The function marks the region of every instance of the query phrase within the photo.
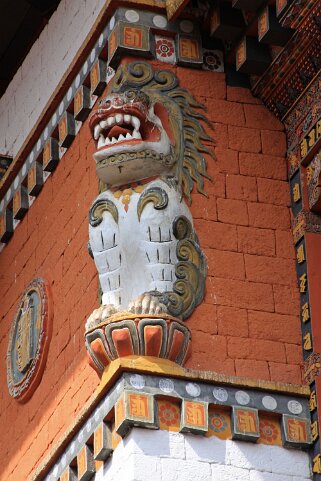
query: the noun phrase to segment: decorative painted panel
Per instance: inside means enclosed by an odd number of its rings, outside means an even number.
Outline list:
[[[223,384],[185,379],[179,379],[169,376],[144,375],[134,372],[123,372],[120,378],[92,410],[88,417],[75,433],[74,437],[65,447],[63,453],[47,474],[41,478],[45,481],[55,481],[64,479],[62,473],[69,472],[74,475],[74,460],[77,456],[77,465],[81,467],[81,473],[90,473],[94,469],[92,463],[88,469],[88,462],[97,456],[97,452],[102,453],[102,446],[105,445],[104,460],[109,456],[132,426],[150,429],[159,428],[166,431],[183,432],[191,432],[208,437],[216,437],[222,440],[237,438],[246,442],[288,447],[305,448],[311,445],[311,429],[309,417],[309,399],[285,392],[270,391],[261,385],[260,388],[233,385],[233,379],[229,378],[229,384]],[[318,465],[318,460],[314,459],[315,469]],[[103,435],[102,427],[107,435]]]

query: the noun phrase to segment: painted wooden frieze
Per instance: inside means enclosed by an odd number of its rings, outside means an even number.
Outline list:
[[[90,252],[96,263],[102,291],[102,306],[94,312],[87,321],[86,330],[91,331],[95,326],[120,313],[161,316],[168,322],[168,316],[182,321],[189,317],[193,310],[203,300],[206,271],[206,262],[193,226],[193,220],[187,204],[192,202],[192,191],[195,184],[198,191],[204,194],[204,177],[208,177],[203,153],[213,154],[203,141],[212,141],[199,121],[208,121],[201,111],[204,107],[197,102],[187,90],[180,88],[176,76],[170,71],[155,71],[148,63],[136,62],[119,67],[113,80],[109,95],[100,101],[98,109],[92,114],[89,123],[96,146],[94,157],[99,178],[108,187],[93,202],[89,215]],[[136,344],[131,336],[132,348]]]
[[[88,476],[89,480],[103,466],[96,461],[106,462],[122,440],[133,427],[164,430],[179,433],[192,433],[209,438],[214,438],[231,443],[241,439],[245,450],[245,443],[260,444],[267,445],[269,454],[277,448],[280,456],[290,455],[285,448],[298,449],[309,449],[313,436],[311,429],[309,415],[309,401],[307,395],[303,395],[304,386],[300,395],[289,390],[289,385],[283,385],[283,391],[278,392],[276,384],[271,391],[271,382],[267,387],[264,382],[258,387],[243,385],[233,384],[233,379],[229,377],[229,384],[220,384],[207,377],[206,381],[190,377],[193,371],[186,371],[186,378],[178,378],[167,372],[172,367],[164,360],[160,365],[164,371],[160,377],[154,374],[141,374],[141,370],[123,371],[114,386],[108,388],[99,401],[92,406],[86,417],[81,417],[73,432],[74,436],[63,447],[57,446],[59,455],[54,466],[44,462],[43,481],[65,481],[65,479],[88,479],[78,476]],[[242,449],[240,444],[235,444],[235,449]],[[136,365],[135,360],[131,358],[132,366]],[[124,365],[129,365],[129,360]]]

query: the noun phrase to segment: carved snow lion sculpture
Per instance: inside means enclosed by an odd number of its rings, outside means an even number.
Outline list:
[[[168,314],[182,320],[186,319],[203,299],[206,270],[206,263],[195,233],[191,214],[183,198],[190,203],[194,182],[198,191],[204,194],[203,177],[207,177],[205,160],[202,153],[213,154],[201,141],[211,141],[198,120],[209,122],[198,110],[203,108],[187,90],[179,87],[177,77],[171,71],[154,71],[151,65],[139,61],[119,67],[113,80],[109,95],[99,102],[99,108],[90,116],[90,128],[97,147],[94,157],[99,178],[108,187],[94,201],[89,214],[89,249],[95,261],[102,291],[102,306],[93,312],[86,324],[87,331],[116,313],[153,314]]]

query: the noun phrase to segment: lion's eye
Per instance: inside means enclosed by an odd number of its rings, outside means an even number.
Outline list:
[[[133,100],[135,99],[137,95],[137,91],[133,90],[130,90],[126,92],[126,96],[128,100]]]
[[[101,100],[100,100],[98,104],[100,105],[98,106],[104,106],[102,107],[109,108],[111,105],[111,101],[109,99],[105,98]]]

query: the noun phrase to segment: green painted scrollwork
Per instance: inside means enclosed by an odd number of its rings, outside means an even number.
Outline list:
[[[89,222],[91,226],[95,227],[101,223],[103,219],[103,212],[109,212],[112,216],[115,222],[118,223],[118,212],[117,208],[113,202],[108,199],[100,199],[93,204],[89,212]]]
[[[130,64],[122,66],[118,69],[113,80],[112,92],[126,91],[129,88],[140,88],[148,84],[148,89],[155,89],[165,91],[173,89],[177,87],[178,81],[175,75],[169,71],[154,71],[151,65],[144,62],[134,62]]]
[[[158,187],[153,187],[143,192],[139,199],[138,203],[137,208],[138,219],[140,220],[143,211],[145,207],[149,202],[153,203],[155,209],[160,210],[165,208],[168,204],[168,196],[166,192],[162,189]]]
[[[201,302],[204,296],[205,286],[205,280],[207,269],[205,258],[199,246],[197,237],[194,232],[190,221],[184,216],[178,216],[173,223],[173,231],[176,238],[179,239],[176,250],[176,254],[179,261],[175,267],[175,274],[177,278],[174,284],[172,292],[166,292],[159,295],[160,299],[167,307],[169,313],[183,320],[190,316],[195,307]]]

